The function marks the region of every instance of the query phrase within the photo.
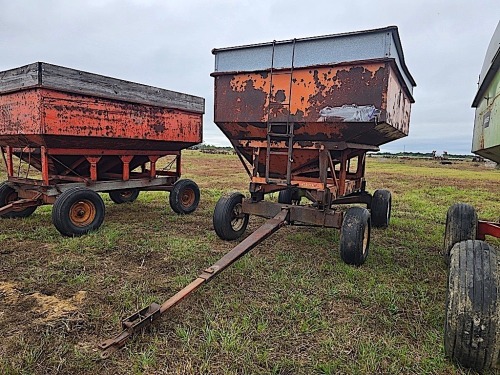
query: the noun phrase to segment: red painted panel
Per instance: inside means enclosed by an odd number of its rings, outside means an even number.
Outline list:
[[[40,93],[36,90],[16,92],[5,95],[0,95],[0,135],[4,138],[20,134],[40,134]],[[13,137],[14,140],[18,137]]]
[[[44,145],[51,147],[84,148],[179,150],[201,142],[202,138],[202,115],[181,110],[112,100],[96,97],[65,93],[47,89],[36,88],[23,91],[0,95],[0,145],[24,146],[29,145],[33,147]]]
[[[70,94],[47,90],[41,90],[43,101],[43,125],[45,134],[67,136],[99,137],[114,138],[137,139],[160,141],[201,142],[202,120],[202,115],[178,110],[139,104],[122,102],[93,97]]]

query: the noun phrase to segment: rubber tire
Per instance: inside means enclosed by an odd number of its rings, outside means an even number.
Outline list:
[[[447,263],[449,262],[449,256],[451,248],[457,243],[463,241],[476,239],[478,220],[477,214],[474,208],[470,205],[462,203],[456,203],[449,208],[447,214],[443,250],[443,254]]]
[[[279,191],[278,198],[278,203],[285,204],[299,204],[300,202],[301,196],[300,198],[299,191],[295,188],[287,188],[287,189]]]
[[[81,187],[76,187],[64,191],[56,200],[52,208],[52,221],[57,230],[64,236],[72,237],[81,236],[98,229],[103,222],[105,214],[105,206],[103,201],[99,194],[89,189]],[[71,222],[70,215],[71,207],[77,202],[82,200],[89,201],[94,207],[96,211],[95,216],[91,223],[85,226],[78,226]]]
[[[111,191],[108,193],[110,198],[113,202],[117,204],[130,203],[135,201],[139,195],[140,191],[136,188],[132,188],[132,189],[121,190],[117,190]],[[124,193],[128,193],[131,195],[121,195]]]
[[[195,211],[198,206],[200,199],[200,191],[198,185],[194,181],[187,179],[181,179],[176,182],[173,187],[169,197],[169,202],[171,207],[173,211],[179,214],[189,214]],[[186,191],[190,191],[194,194],[194,201],[187,205],[182,201],[183,195]]]
[[[345,213],[341,228],[340,241],[340,254],[343,261],[347,264],[358,266],[361,266],[365,262],[368,255],[369,249],[371,227],[370,212],[366,209],[362,207],[352,207]]]
[[[467,240],[455,244],[451,250],[446,302],[446,311],[444,333],[445,355],[465,367],[481,372],[496,365],[500,348],[500,295],[499,256],[498,251],[484,241],[474,240]]]
[[[8,199],[13,194],[17,194],[15,190],[10,186],[3,182],[0,186],[0,208],[12,202]],[[13,211],[6,213],[0,215],[1,218],[22,218],[29,217],[36,210],[37,206],[29,207],[22,210],[17,211]]]
[[[380,228],[386,228],[389,226],[391,213],[392,203],[392,199],[391,192],[387,190],[376,190],[372,196],[371,207],[371,223],[373,227]]]
[[[221,197],[215,207],[213,218],[213,223],[214,229],[219,238],[228,241],[235,240],[241,237],[245,231],[247,227],[249,219],[249,214],[244,214],[242,222],[238,229],[234,228],[232,223],[236,216],[235,210],[242,202],[244,197],[241,193],[235,192],[228,196]]]

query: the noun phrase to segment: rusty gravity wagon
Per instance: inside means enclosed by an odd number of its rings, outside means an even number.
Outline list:
[[[192,213],[197,207],[200,195],[197,185],[191,180],[181,179],[181,150],[202,142],[202,116],[204,112],[204,99],[194,96],[39,62],[0,73],[0,145],[9,178],[0,187],[0,218],[28,217],[39,205],[52,204],[52,222],[62,235],[77,236],[98,228],[103,222],[105,211],[104,203],[98,192],[108,192],[111,200],[118,204],[134,201],[142,190],[170,191],[170,207],[177,213]],[[166,168],[157,169],[157,160],[164,157]]]
[[[215,71],[212,75],[215,81],[215,122],[231,142],[250,179],[249,198],[237,192],[221,198],[214,209],[213,223],[217,235],[224,240],[237,240],[245,231],[251,214],[270,219],[213,265],[204,270],[195,280],[161,305],[154,303],[123,320],[121,334],[100,344],[104,358],[123,345],[133,333],[149,324],[249,251],[285,224],[308,225],[341,229],[340,248],[341,257],[347,264],[362,265],[368,254],[371,226],[388,227],[391,213],[391,193],[386,190],[377,190],[371,195],[367,190],[364,176],[367,151],[379,151],[379,146],[408,135],[414,81],[406,66],[397,27],[380,29],[212,50],[215,57]],[[265,200],[266,194],[278,192],[278,202]],[[338,207],[359,203],[367,207],[351,207],[346,210]]]

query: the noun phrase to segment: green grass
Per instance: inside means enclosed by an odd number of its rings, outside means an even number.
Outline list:
[[[7,282],[15,285],[16,303],[0,288],[0,374],[13,374],[286,374],[469,374],[448,361],[442,350],[446,268],[440,254],[447,208],[458,201],[473,204],[482,219],[497,220],[500,215],[499,185],[500,171],[474,167],[471,163],[445,166],[436,163],[369,158],[367,169],[368,191],[384,188],[393,191],[393,214],[389,229],[373,229],[369,256],[366,264],[358,268],[345,265],[338,254],[339,231],[328,229],[286,226],[132,340],[109,360],[101,361],[95,345],[120,331],[120,319],[153,302],[163,302],[192,280],[204,269],[230,250],[237,243],[218,240],[212,229],[212,213],[218,198],[225,192],[248,189],[248,178],[235,155],[214,155],[186,152],[183,161],[184,177],[197,181],[202,192],[200,206],[195,213],[185,216],[175,215],[168,206],[168,193],[143,192],[133,204],[115,205],[105,195],[106,217],[104,224],[97,232],[78,238],[62,238],[51,224],[50,207],[41,207],[28,219],[2,221],[0,231],[0,286]],[[53,321],[42,322],[30,294],[38,292],[66,301],[80,291],[87,292],[76,313]],[[263,219],[251,218],[247,234],[263,223]]]

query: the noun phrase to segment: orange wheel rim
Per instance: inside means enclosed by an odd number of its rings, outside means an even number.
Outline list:
[[[189,189],[185,189],[182,194],[181,197],[181,202],[184,207],[192,206],[195,200],[195,194],[194,190]]]
[[[82,227],[86,226],[92,223],[96,216],[96,209],[93,203],[87,200],[76,201],[71,207],[70,210],[70,219],[73,224],[77,226]]]

